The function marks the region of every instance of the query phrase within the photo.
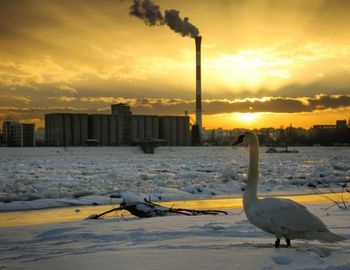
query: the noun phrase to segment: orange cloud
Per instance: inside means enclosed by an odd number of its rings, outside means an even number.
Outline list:
[[[0,98],[2,102],[11,101],[17,101],[21,103],[28,104],[31,102],[31,99],[27,97],[23,96],[9,95],[0,95]]]
[[[49,100],[54,100],[62,102],[69,102],[77,100],[78,99],[74,97],[60,96],[58,97],[48,97]]]

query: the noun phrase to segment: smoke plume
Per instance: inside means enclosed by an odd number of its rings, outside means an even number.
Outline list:
[[[164,15],[160,12],[160,7],[154,3],[150,0],[133,0],[133,3],[130,7],[130,15],[137,17],[143,20],[147,25],[151,26],[155,26],[166,25],[175,32],[180,34],[183,36],[189,36],[193,38],[199,35],[199,31],[197,27],[190,23],[188,17],[184,17],[184,20],[180,16],[180,12],[176,10],[165,10]]]

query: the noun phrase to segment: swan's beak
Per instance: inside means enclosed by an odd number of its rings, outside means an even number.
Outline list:
[[[245,135],[240,135],[237,140],[237,141],[232,144],[232,146],[234,146],[242,143],[243,141],[243,139]]]

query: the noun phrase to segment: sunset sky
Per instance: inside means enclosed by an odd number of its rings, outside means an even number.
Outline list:
[[[194,115],[195,105],[195,46],[193,38],[183,37],[166,26],[148,26],[140,19],[129,15],[129,8],[133,2],[128,0],[2,0],[0,6],[0,122],[7,119],[35,122],[40,128],[45,113],[66,112],[110,113],[110,103],[129,102],[134,114],[170,114],[183,115],[185,110]],[[188,17],[190,22],[196,26],[203,37],[202,46],[202,76],[203,126],[207,128],[252,128],[290,126],[309,128],[314,124],[334,124],[336,119],[349,119],[350,112],[350,0],[292,0],[288,1],[248,0],[155,0],[161,11],[176,9],[182,18]]]

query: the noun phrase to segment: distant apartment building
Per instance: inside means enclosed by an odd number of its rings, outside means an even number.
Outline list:
[[[148,138],[159,139],[163,139],[166,145],[179,146],[185,146],[191,144],[189,116],[173,116],[139,115],[133,115],[128,104],[113,104],[111,107],[112,114],[83,114],[55,113],[45,115],[45,132],[46,144],[50,146],[76,146],[93,145],[106,146],[129,145],[135,142],[144,140]]]
[[[315,125],[313,126],[313,130],[323,130],[342,129],[346,129],[348,127],[347,122],[347,120],[336,120],[336,124],[334,125]]]
[[[344,129],[347,128],[347,121],[345,120],[337,120],[336,123],[336,128],[340,129]]]
[[[5,146],[18,147],[30,147],[35,146],[35,134],[34,136],[35,128],[35,124],[31,124],[19,123],[15,121],[4,121],[2,130],[3,134],[3,142]]]

